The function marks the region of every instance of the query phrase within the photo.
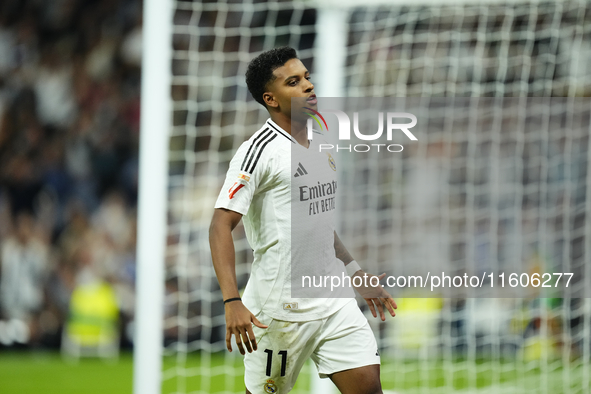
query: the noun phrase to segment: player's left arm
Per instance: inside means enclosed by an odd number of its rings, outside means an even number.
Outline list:
[[[385,321],[385,315],[383,305],[385,305],[390,314],[394,317],[397,306],[393,298],[381,285],[377,287],[367,286],[354,287],[363,297],[368,305],[374,317],[377,317],[376,308],[377,307],[382,321]],[[356,266],[358,265],[340,239],[335,230],[334,235],[334,245],[336,257],[340,260],[347,266],[352,263]],[[348,272],[353,277],[358,276],[366,278],[362,283],[370,283],[371,277],[377,277],[379,281],[387,275],[384,273],[378,276],[366,273],[361,269],[356,270],[354,273],[349,272],[351,269],[349,268]]]

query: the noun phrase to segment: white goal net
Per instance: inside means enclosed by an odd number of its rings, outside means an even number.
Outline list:
[[[588,111],[578,122],[554,125],[542,122],[538,128],[516,126],[513,138],[503,140],[502,125],[485,133],[457,133],[446,129],[387,163],[362,160],[339,176],[360,182],[359,189],[380,191],[364,197],[363,208],[353,209],[339,224],[342,239],[362,266],[386,272],[389,258],[461,267],[466,260],[476,259],[499,270],[517,259],[531,269],[581,273],[578,289],[591,285],[591,134]],[[170,140],[163,393],[244,393],[242,357],[225,350],[224,307],[211,262],[207,233],[214,205],[230,160],[239,145],[261,126],[268,116],[248,92],[244,76],[248,62],[261,51],[284,45],[293,46],[318,83],[317,95],[322,98],[322,76],[315,71],[323,60],[317,33],[320,11],[313,2],[265,1],[174,1],[172,79],[172,124]],[[409,1],[342,8],[346,15],[342,92],[351,97],[566,97],[562,110],[566,115],[579,111],[591,93],[591,4],[584,1],[519,1],[471,3],[444,0],[425,5]],[[571,290],[558,293],[541,293],[525,299],[400,299],[398,316],[381,324],[371,322],[382,352],[382,382],[385,391],[400,393],[591,393],[591,305],[590,300]],[[235,231],[238,285],[245,287],[253,255],[240,226]],[[297,384],[295,392],[309,392],[307,374]]]

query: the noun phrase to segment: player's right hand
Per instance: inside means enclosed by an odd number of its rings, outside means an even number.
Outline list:
[[[235,301],[226,304],[225,307],[226,331],[226,342],[227,348],[231,353],[232,351],[231,339],[233,334],[235,336],[235,340],[241,354],[245,354],[244,344],[249,353],[258,348],[252,327],[253,324],[260,328],[266,329],[268,326],[262,324],[258,320],[244,305],[241,301]]]

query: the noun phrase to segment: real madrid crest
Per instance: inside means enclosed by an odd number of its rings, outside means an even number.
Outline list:
[[[330,166],[333,171],[336,171],[336,163],[332,156],[329,154],[331,153],[327,153],[328,157],[328,161]]]
[[[272,379],[270,379],[266,381],[266,382],[263,386],[265,393],[267,393],[272,394],[277,392],[277,387]]]

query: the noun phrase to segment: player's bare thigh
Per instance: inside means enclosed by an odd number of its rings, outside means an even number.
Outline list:
[[[335,373],[329,376],[342,394],[383,394],[380,379],[380,364],[374,364]]]

